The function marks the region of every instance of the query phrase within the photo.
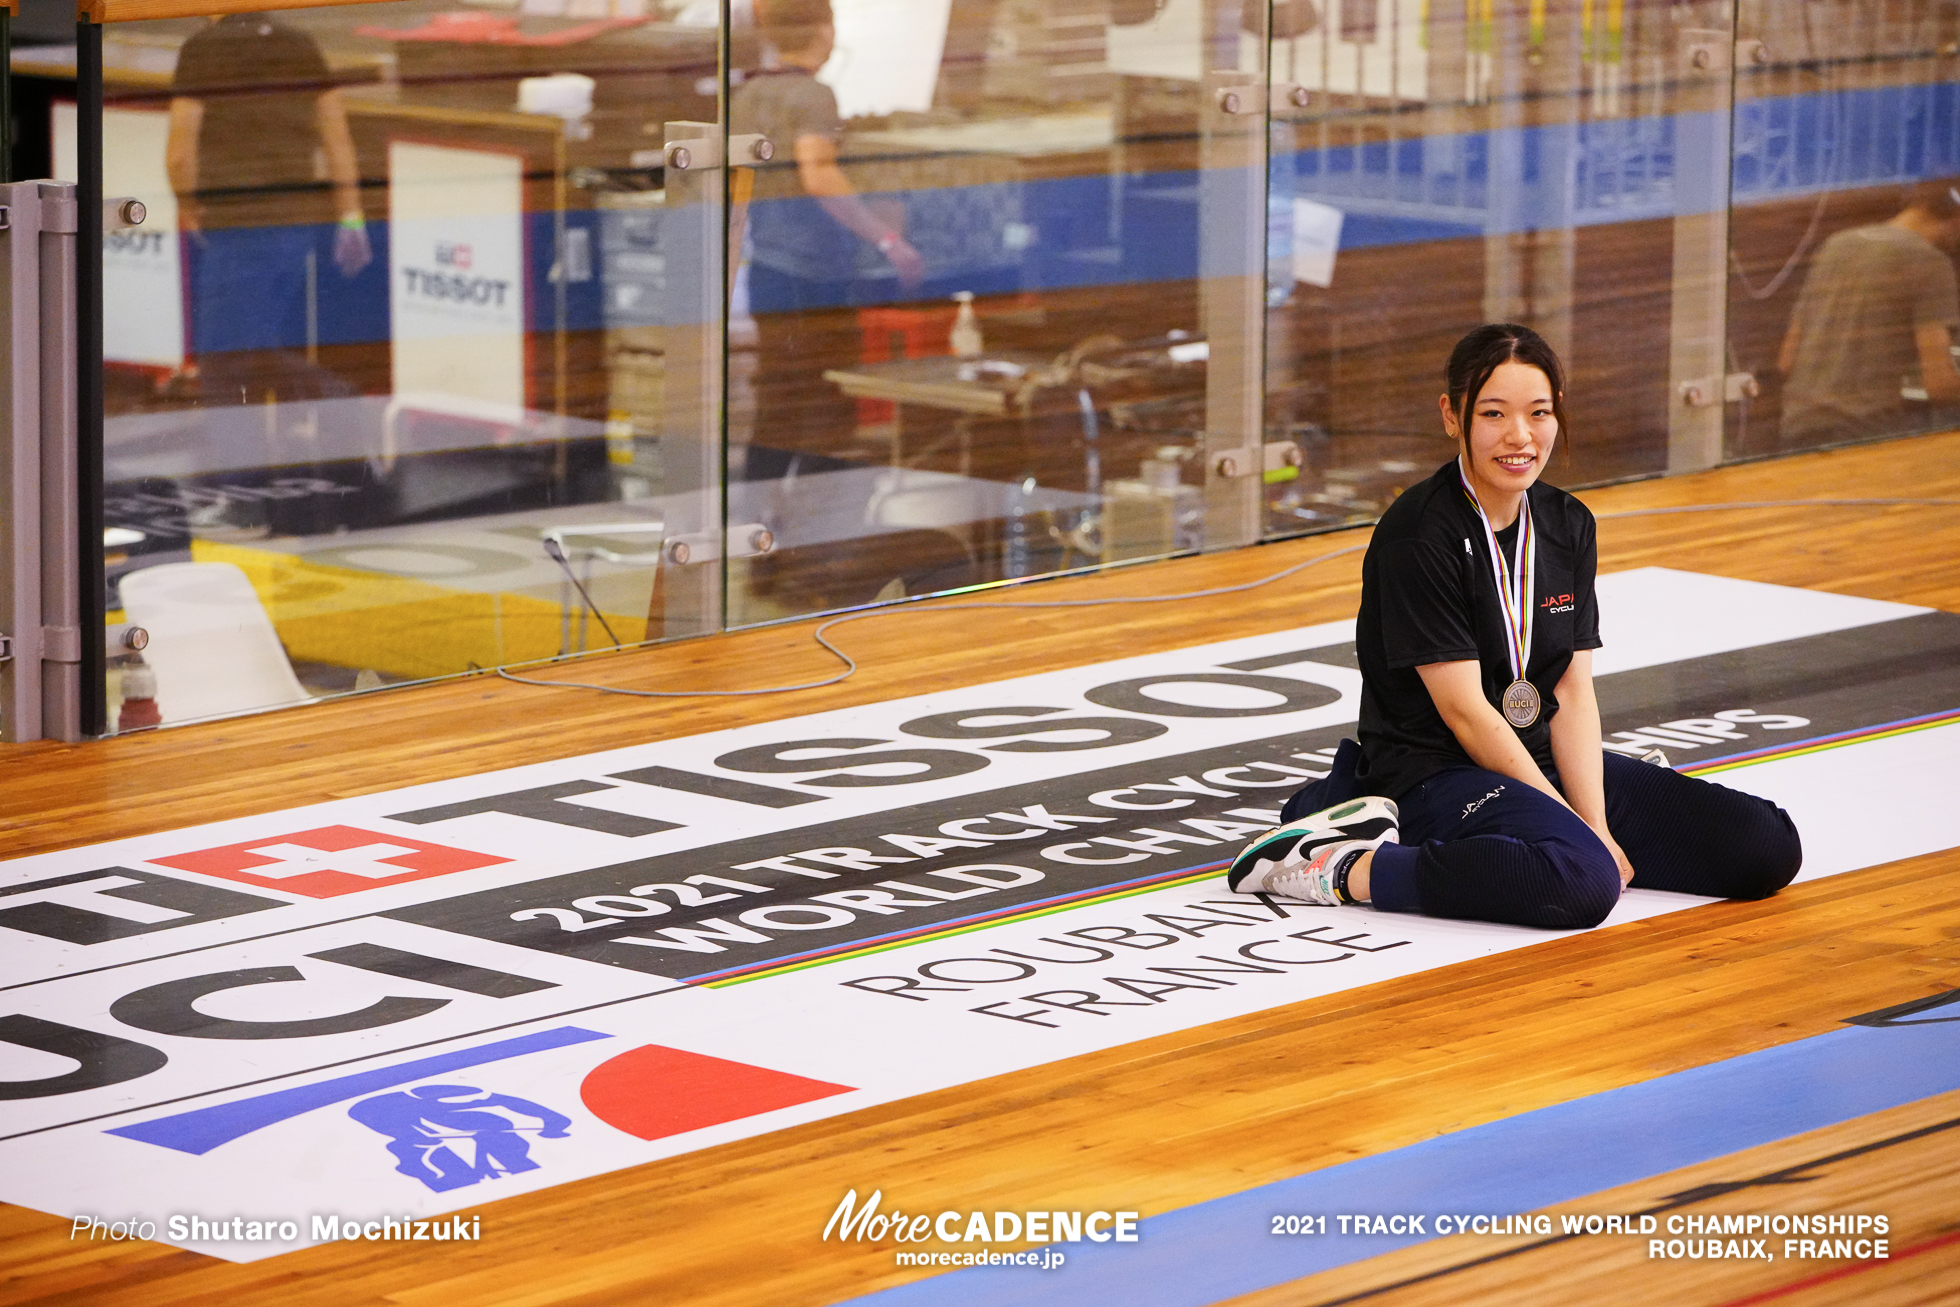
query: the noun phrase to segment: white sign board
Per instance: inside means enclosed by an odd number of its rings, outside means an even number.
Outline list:
[[[390,143],[390,309],[393,346],[393,391],[398,397],[438,407],[446,397],[473,413],[500,409],[516,415],[525,407],[525,316],[522,157],[511,153],[396,141]]]
[[[1291,260],[1293,277],[1298,281],[1324,288],[1331,286],[1344,216],[1342,210],[1310,199],[1294,198],[1293,203],[1293,225]]]
[[[148,213],[140,228],[105,234],[103,254],[103,304],[104,360],[175,370],[186,358],[183,283],[175,197],[164,168],[169,114],[163,109],[104,108],[103,115],[103,180],[105,196],[133,196],[144,202]],[[59,179],[78,178],[76,106],[72,101],[53,105],[52,144],[54,174]]]
[[[951,0],[835,0],[836,49],[817,77],[836,93],[842,118],[905,112],[923,112],[931,108],[949,20]]]
[[[1166,0],[1146,23],[1111,24],[1106,32],[1108,70],[1128,75],[1198,80],[1205,70],[1204,0]]]

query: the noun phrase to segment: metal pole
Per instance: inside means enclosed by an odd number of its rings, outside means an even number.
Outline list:
[[[106,707],[102,541],[101,245],[105,222],[119,229],[141,223],[144,207],[133,198],[114,201],[114,219],[107,219],[101,198],[100,29],[81,23],[80,182],[31,181],[0,184],[0,367],[6,390],[0,401],[0,669],[0,739],[18,743],[47,737],[73,743],[88,734],[106,734]]]
[[[1264,72],[1264,31],[1259,72],[1238,69],[1238,25],[1241,6],[1212,0],[1206,10],[1211,68],[1203,83],[1199,186],[1199,285],[1201,324],[1208,343],[1205,439],[1205,511],[1202,548],[1209,551],[1257,542],[1263,531],[1263,385],[1265,377],[1265,274],[1267,231],[1268,80]]]
[[[1715,466],[1722,459],[1726,371],[1726,329],[1733,34],[1726,29],[1681,29],[1677,36],[1677,101],[1675,108],[1675,205],[1670,324],[1670,381],[1667,472],[1682,472]]]
[[[7,518],[0,526],[0,637],[6,641],[0,666],[0,738],[14,744],[42,738],[40,579],[42,575],[39,302],[39,201],[35,184],[0,185],[0,327],[0,351],[4,351],[8,384],[4,403],[0,403],[0,510]]]
[[[104,626],[99,614],[91,627],[82,626],[83,594],[93,587],[99,602],[102,587],[100,566],[91,575],[78,551],[61,546],[79,535],[85,489],[77,436],[78,393],[71,381],[78,377],[76,265],[78,218],[75,184],[62,182],[36,182],[41,216],[39,241],[40,421],[40,530],[49,545],[42,550],[40,586],[42,732],[46,737],[71,742],[81,738],[83,717],[82,654],[84,631],[92,631],[99,650]],[[101,496],[98,484],[93,496],[99,512]]]
[[[725,129],[718,123],[680,121],[666,123],[666,204],[660,233],[666,259],[668,297],[661,451],[666,509],[664,556],[660,568],[661,612],[650,614],[648,639],[710,633],[722,626],[723,558],[721,463],[721,350],[726,281],[723,214]]]

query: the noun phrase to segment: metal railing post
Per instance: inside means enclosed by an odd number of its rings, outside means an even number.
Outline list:
[[[41,557],[41,674],[42,731],[46,737],[72,742],[84,733],[83,634],[90,629],[99,648],[103,629],[100,615],[90,627],[83,620],[85,586],[89,584],[81,550],[61,545],[83,540],[84,497],[99,500],[99,492],[84,483],[79,448],[76,266],[79,220],[76,188],[71,182],[37,182],[40,213],[39,258],[40,524],[45,545]],[[92,581],[99,592],[101,585],[99,566]]]
[[[0,510],[6,517],[0,525],[0,642],[0,739],[10,743],[42,739],[42,555],[40,303],[39,185],[30,182],[0,185],[0,351],[0,369],[7,378],[7,395],[0,407]]]
[[[665,481],[666,537],[656,593],[661,611],[649,613],[648,640],[715,632],[722,627],[724,558],[721,456],[724,306],[727,281],[724,262],[725,131],[719,123],[679,121],[665,123],[665,207],[661,229],[667,290],[661,458]]]
[[[1267,187],[1268,93],[1264,74],[1226,69],[1214,72],[1204,81],[1205,102],[1200,111],[1199,244],[1200,322],[1208,343],[1205,436],[1205,507],[1203,549],[1213,551],[1257,542],[1263,528],[1263,408]]]
[[[88,290],[80,255],[88,214],[73,182],[29,181],[0,185],[0,369],[7,391],[0,403],[0,605],[0,741],[15,743],[47,738],[71,742],[106,731],[106,723],[90,722],[91,677],[98,718],[102,715],[104,646],[100,554],[100,481],[90,470],[86,415],[91,382],[99,396],[99,355],[92,364],[82,348]],[[138,225],[144,216],[141,202],[120,198],[94,210],[95,231]]]
[[[1670,319],[1668,473],[1679,473],[1716,466],[1723,455],[1731,160],[1733,33],[1727,29],[1682,29],[1677,30],[1675,128],[1675,206]]]

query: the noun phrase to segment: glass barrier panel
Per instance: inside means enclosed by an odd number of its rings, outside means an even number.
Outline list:
[[[1436,411],[1445,360],[1459,336],[1484,321],[1521,321],[1543,334],[1566,363],[1569,427],[1546,475],[1567,486],[1715,462],[1720,430],[1679,402],[1682,385],[1720,351],[1729,9],[1724,5],[1580,0],[1450,6],[1407,0],[1344,0],[1336,6],[1279,0],[1272,8],[1273,131],[1269,201],[1267,440],[1290,439],[1304,455],[1297,468],[1268,467],[1266,530],[1275,536],[1366,521],[1452,456]]]
[[[730,67],[731,132],[766,134],[776,149],[736,208],[742,255],[731,323],[728,517],[766,529],[775,549],[730,559],[729,621],[748,623],[1256,539],[1256,514],[1236,530],[1212,510],[1257,480],[1214,485],[1219,411],[1257,402],[1263,134],[1263,7],[1220,0],[756,0],[753,58]],[[1256,416],[1231,441],[1256,443]],[[1226,115],[1219,94],[1230,86],[1242,91]]]
[[[1952,259],[1960,234],[1960,72],[1955,59],[1960,20],[1951,4],[1851,0],[1826,12],[1794,0],[1751,0],[1739,10],[1733,162],[1725,449],[1731,458],[1960,426],[1960,374],[1954,367],[1952,327],[1960,318]]]
[[[121,727],[186,720],[720,627],[720,547],[719,393],[724,306],[718,13],[666,12],[641,0],[470,7],[415,1],[117,24],[105,32],[104,187],[147,203],[148,221],[105,239],[107,585],[111,616],[149,629],[150,649],[110,671]],[[667,166],[674,140],[696,142],[686,174]]]
[[[1910,0],[1823,19],[1800,0],[1544,0],[1453,9],[1400,0],[753,0],[724,17],[716,0],[541,0],[460,8],[405,2],[114,25],[105,35],[104,186],[145,200],[150,220],[105,240],[107,604],[156,633],[155,652],[111,670],[124,726],[176,721],[491,666],[1363,522],[1450,456],[1434,411],[1443,360],[1457,336],[1483,320],[1531,323],[1566,357],[1569,428],[1548,474],[1566,486],[1707,466],[1723,459],[1955,424],[1960,396],[1950,337],[1960,146],[1952,5]],[[35,90],[17,155],[75,175],[75,106],[61,94],[60,48],[12,56]]]

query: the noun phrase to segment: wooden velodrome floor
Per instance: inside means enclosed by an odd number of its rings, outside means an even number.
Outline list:
[[[1842,1018],[1960,986],[1960,850],[1804,883],[1766,902],[1709,905],[1193,1029],[482,1206],[483,1242],[445,1246],[333,1245],[239,1266],[159,1244],[71,1243],[67,1218],[0,1206],[0,1303],[558,1304],[562,1303],[827,1304],[923,1274],[894,1268],[891,1246],[823,1244],[818,1234],[846,1188],[880,1185],[920,1211],[1137,1208],[1147,1216],[1492,1120],[1839,1028]],[[1359,593],[1358,555],[1244,595],[1144,608],[987,614],[985,664],[973,659],[973,613],[856,623],[838,634],[864,669],[842,685],[769,699],[648,702],[475,678],[320,707],[76,746],[36,745],[1,751],[0,855],[17,856],[664,738],[1351,616]],[[1660,1263],[1567,1242],[1452,1271],[1498,1245],[1447,1238],[1250,1296],[1244,1303],[1321,1303],[1410,1280],[1369,1302],[1935,1303],[1960,1298],[1960,1129],[1857,1150],[1960,1115],[1960,1095],[1947,1095],[1762,1147],[1573,1206],[1580,1211],[1632,1210],[1642,1198],[1851,1152],[1807,1175],[1803,1209],[1889,1211],[1895,1250],[1921,1250],[1886,1262]],[[1661,516],[1602,523],[1600,570],[1658,564],[1960,611],[1960,515],[1950,509],[1860,508]],[[1594,510],[1820,496],[1960,496],[1960,432],[1588,492]],[[826,668],[803,623],[583,662],[559,674],[643,688],[734,687],[802,678]],[[1173,592],[1244,581],[1365,536],[1347,533],[1040,586],[1030,599]],[[1778,1210],[1740,1193],[1706,1200],[1697,1211]]]

